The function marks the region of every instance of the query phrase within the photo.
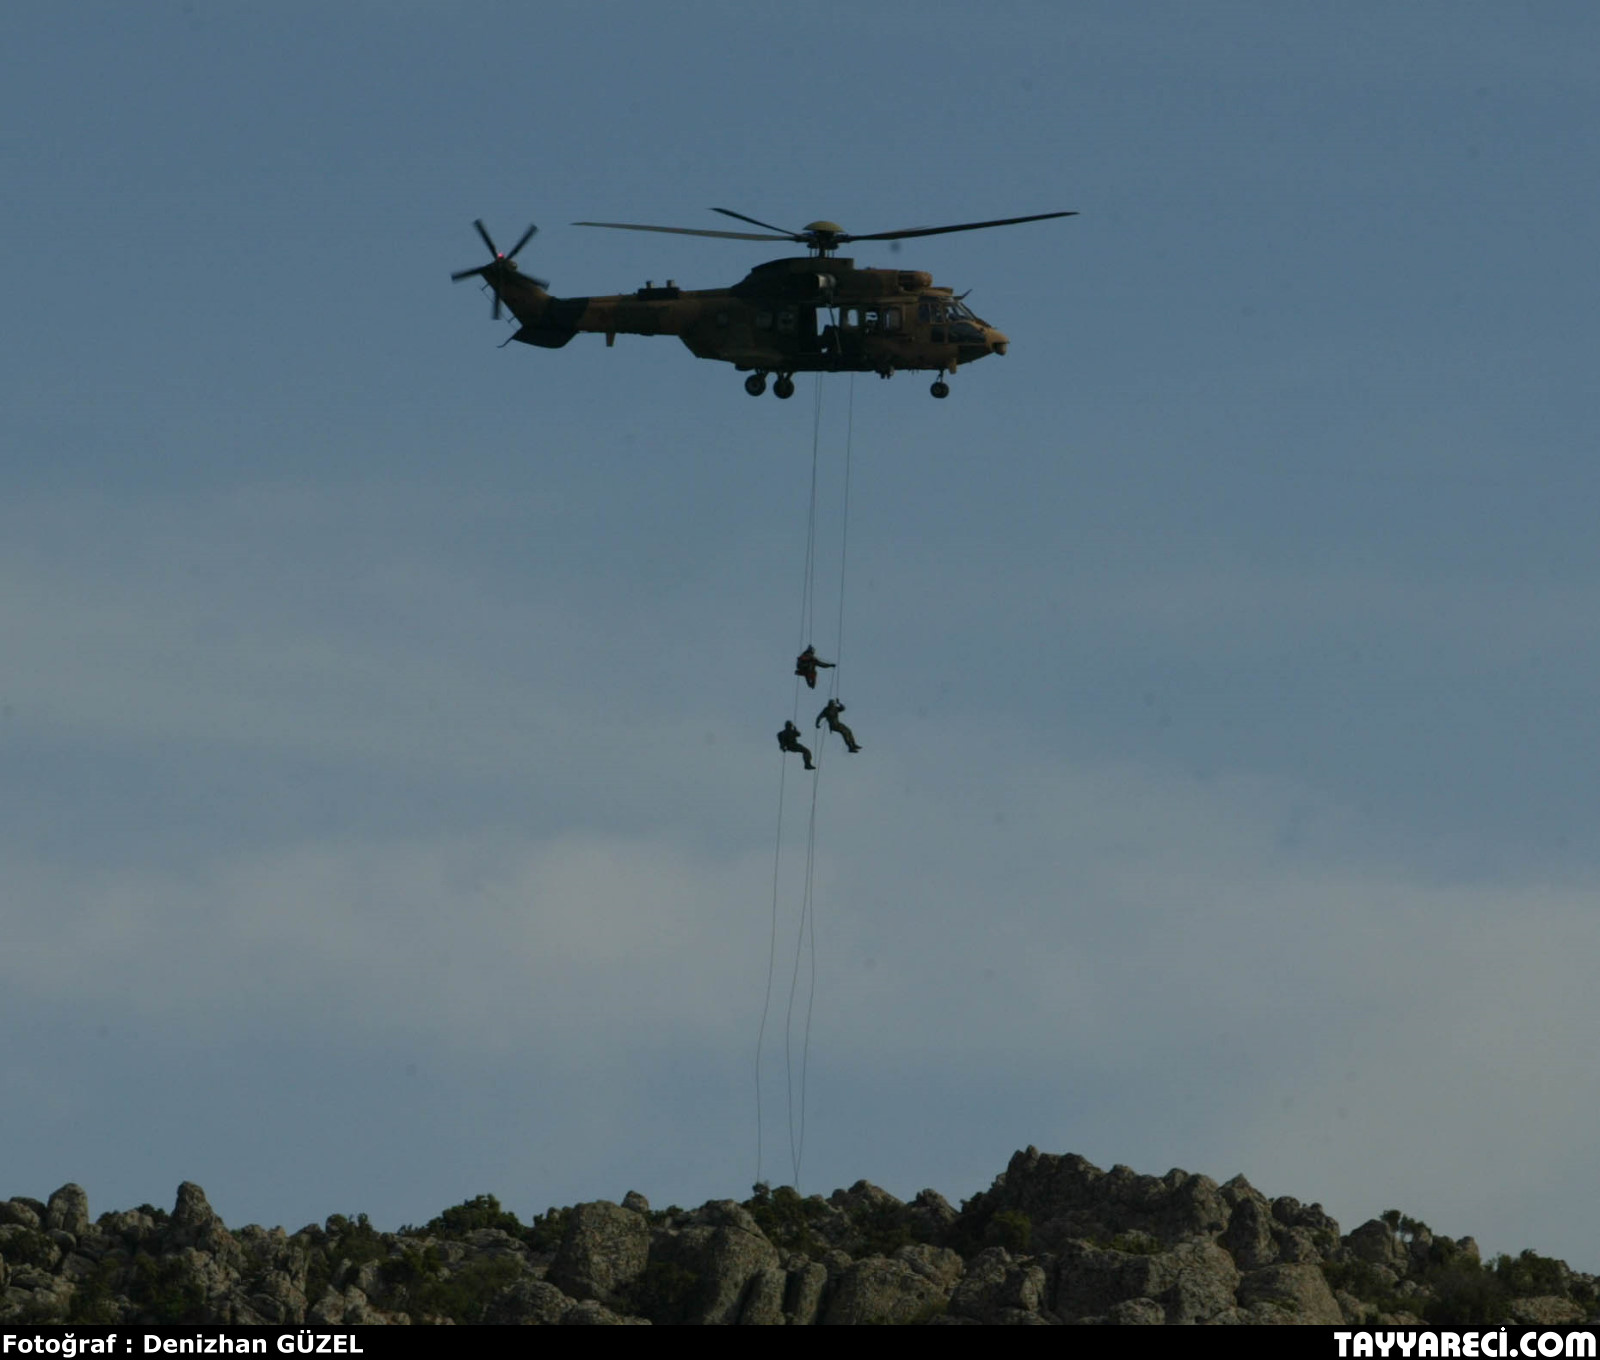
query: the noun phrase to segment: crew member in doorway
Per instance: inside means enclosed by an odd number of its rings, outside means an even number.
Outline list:
[[[834,668],[835,663],[823,661],[816,656],[814,646],[810,645],[796,658],[795,674],[804,678],[809,688],[815,689],[817,682],[817,673],[819,668]]]
[[[843,737],[850,753],[857,753],[861,748],[854,738],[851,729],[840,721],[838,715],[845,711],[845,706],[838,698],[832,698],[818,715],[814,726],[819,727],[825,719],[828,723],[830,731],[837,733]]]
[[[777,734],[778,743],[784,752],[802,754],[805,770],[814,770],[811,751],[799,741],[800,729],[791,721],[787,721],[782,731]]]

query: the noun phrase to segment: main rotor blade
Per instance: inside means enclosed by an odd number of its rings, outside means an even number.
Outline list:
[[[538,231],[536,225],[531,225],[513,248],[509,251],[505,258],[509,260],[514,258]]]
[[[499,252],[481,220],[475,220],[473,224],[492,255],[499,257]]]
[[[800,235],[758,220],[735,211],[719,208],[713,208],[712,211],[775,231],[783,232],[788,238],[798,240],[803,239]]]
[[[482,266],[475,268],[453,273],[451,276],[452,281],[460,281],[469,277],[485,275],[486,270],[491,266]]]
[[[902,239],[1001,226],[1078,215],[1077,211],[1040,214],[1004,219],[936,227],[903,230],[869,234],[856,234],[841,236],[841,241],[887,240]]]
[[[790,241],[801,239],[789,234],[775,236],[746,233],[697,229],[687,229],[648,225],[582,221],[571,224],[592,227],[599,227],[731,239],[767,241],[775,240]]]

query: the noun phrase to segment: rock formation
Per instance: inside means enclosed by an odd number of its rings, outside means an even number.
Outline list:
[[[552,1210],[525,1226],[487,1194],[448,1210],[425,1226],[386,1233],[339,1215],[299,1230],[225,1227],[198,1185],[183,1183],[170,1213],[148,1206],[91,1219],[85,1190],[68,1184],[42,1202],[22,1196],[0,1202],[0,1323],[367,1323],[714,1324],[919,1323],[943,1325],[1099,1323],[1594,1324],[1598,1281],[1531,1252],[1485,1264],[1471,1238],[1447,1239],[1393,1210],[1345,1235],[1320,1206],[1264,1197],[1239,1176],[1224,1184],[1176,1169],[1159,1178],[1028,1149],[958,1211],[931,1189],[906,1204],[864,1180],[825,1199],[759,1186],[751,1199],[655,1212],[639,1193]]]

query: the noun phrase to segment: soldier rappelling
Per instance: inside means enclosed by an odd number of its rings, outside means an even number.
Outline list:
[[[784,728],[777,735],[778,744],[784,752],[802,754],[805,770],[815,770],[811,751],[799,741],[800,730],[792,720],[786,722]]]
[[[837,698],[832,698],[817,717],[813,727],[819,727],[825,719],[831,731],[837,733],[843,737],[850,753],[856,753],[862,749],[856,741],[850,728],[838,720],[838,715],[845,711],[845,705]]]
[[[808,687],[814,689],[817,683],[817,673],[819,668],[834,668],[835,663],[824,661],[817,657],[814,646],[809,645],[797,658],[795,665],[795,674],[805,679]]]

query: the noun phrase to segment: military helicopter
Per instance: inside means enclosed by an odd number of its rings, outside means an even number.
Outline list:
[[[503,303],[521,324],[512,340],[550,349],[562,347],[581,331],[603,333],[610,347],[618,334],[677,335],[696,357],[724,361],[749,374],[743,386],[752,397],[766,392],[768,374],[775,374],[774,395],[783,400],[793,396],[796,372],[874,372],[887,379],[899,371],[935,370],[932,396],[945,399],[950,390],[944,376],[989,354],[1006,354],[1008,337],[975,315],[949,287],[936,287],[926,271],[859,267],[834,252],[851,241],[891,241],[1078,215],[1066,212],[856,235],[829,221],[815,221],[796,233],[720,207],[712,211],[764,229],[763,233],[583,221],[572,225],[742,240],[791,242],[807,246],[808,256],[776,259],[757,266],[732,288],[686,291],[670,279],[660,288],[651,283],[631,294],[560,299],[547,293],[548,282],[520,272],[514,259],[538,231],[531,225],[510,251],[502,255],[480,219],[473,224],[494,258],[489,264],[453,273],[452,280],[480,277],[494,293],[493,315],[498,321]]]

